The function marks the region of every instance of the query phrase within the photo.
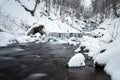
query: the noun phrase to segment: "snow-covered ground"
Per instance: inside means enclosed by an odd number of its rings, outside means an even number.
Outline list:
[[[75,17],[71,18],[70,16],[66,16],[64,22],[62,22],[60,14],[60,10],[58,10],[56,15],[54,14],[55,10],[51,5],[51,11],[49,17],[45,11],[46,9],[45,2],[42,0],[41,1],[39,5],[37,7],[35,12],[35,16],[32,16],[29,11],[28,13],[24,8],[23,5],[29,9],[33,9],[35,4],[35,0],[18,0],[1,0],[0,3],[0,30],[2,30],[7,34],[9,34],[15,37],[15,41],[16,40],[19,42],[17,43],[22,43],[38,41],[38,38],[36,40],[36,37],[32,37],[28,36],[25,35],[28,30],[36,25],[44,25],[44,31],[47,33],[51,32],[64,33],[79,33],[81,32],[83,27],[85,27],[85,23],[82,21],[77,20]],[[70,41],[68,42],[75,45],[77,44]],[[4,45],[3,44],[1,40],[2,47],[7,45],[8,44]],[[0,39],[4,41],[5,38],[1,39],[3,37],[0,37]],[[38,37],[42,39],[42,35],[41,37]],[[1,36],[5,36],[3,35],[1,34]],[[39,40],[41,41],[40,39]]]
[[[80,28],[85,26],[85,23],[82,21],[80,21],[75,18],[74,19],[72,23],[71,18],[70,16],[66,16],[65,18],[66,20],[64,21],[68,21],[68,24],[66,22],[62,22],[61,19],[60,15],[59,13],[56,17],[54,13],[55,11],[53,7],[50,15],[51,16],[43,15],[46,14],[45,11],[46,7],[45,9],[45,2],[43,1],[41,1],[39,5],[38,5],[36,10],[35,12],[35,16],[33,16],[22,7],[22,5],[26,6],[29,9],[33,9],[34,5],[35,5],[35,1],[33,0],[26,1],[24,0],[20,0],[21,3],[17,2],[19,1],[11,0],[1,0],[0,3],[0,10],[1,14],[5,14],[4,15],[9,17],[15,19],[15,22],[16,20],[17,24],[26,25],[26,27],[33,26],[31,25],[37,24],[41,24],[45,26],[46,33],[47,32],[69,32],[67,33],[74,32],[79,32],[83,29]],[[73,26],[76,28],[74,28],[69,25],[70,24],[73,23]],[[76,20],[77,22],[77,23],[75,22]],[[18,11],[19,9],[19,13]],[[23,27],[25,27],[24,25]]]
[[[120,52],[119,54],[120,46],[120,35],[119,30],[120,32],[119,24],[120,26],[120,19],[118,18],[114,18],[116,19],[107,19],[98,27],[99,28],[95,30],[90,33],[94,36],[98,36],[100,37],[96,38],[85,36],[81,39],[81,44],[75,51],[75,52],[79,52],[81,50],[80,47],[84,46],[84,48],[89,50],[89,52],[85,54],[88,54],[88,56],[92,57],[93,61],[94,59],[94,64],[96,63],[100,65],[105,65],[105,68],[104,69],[106,72],[107,73],[111,76],[112,80],[119,80],[120,78],[120,67],[119,69],[120,65]],[[102,53],[102,50],[106,50],[104,51]]]
[[[16,43],[16,41],[15,37],[9,34],[4,32],[0,32],[0,46],[6,46],[13,43]]]
[[[109,33],[109,37],[107,33],[105,36],[107,37],[103,37],[103,39],[106,43],[107,41],[107,44],[104,44],[102,48],[102,49],[106,49],[106,51],[100,54],[95,58],[94,62],[96,62],[100,64],[104,64],[106,65],[104,69],[107,73],[111,76],[112,80],[118,80],[120,79],[120,75],[119,71],[120,73],[120,67],[119,69],[120,65],[120,52],[119,54],[120,46],[120,32],[119,34],[120,29],[119,27],[120,23],[120,19],[118,19],[120,18],[116,19],[111,20],[113,19],[110,20],[106,20],[109,22],[105,22],[104,26],[105,25],[106,26]],[[110,43],[110,40],[112,40],[114,41]]]

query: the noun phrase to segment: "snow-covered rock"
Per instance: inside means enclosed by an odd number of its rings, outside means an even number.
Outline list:
[[[81,44],[80,45],[78,49],[77,49],[76,48],[76,52],[80,50],[79,49],[80,48],[83,46],[85,47],[85,50],[90,50],[88,51],[87,51],[86,55],[87,53],[89,57],[91,57],[95,58],[97,54],[98,54],[101,47],[99,47],[103,44],[101,43],[100,43],[99,39],[95,38],[92,38],[87,36],[83,36],[83,38],[81,40]]]
[[[96,29],[92,31],[91,34],[91,35],[95,37],[95,36],[98,37],[102,37],[104,33],[106,30],[102,29]]]
[[[75,46],[79,45],[78,44],[78,43],[74,41],[68,40],[68,45]]]
[[[76,67],[85,66],[85,58],[83,54],[79,53],[76,54],[72,57],[71,58],[68,63],[68,67]]]
[[[75,41],[78,39],[74,37],[70,37],[70,39],[68,40]]]
[[[77,53],[82,49],[79,47],[73,52]]]

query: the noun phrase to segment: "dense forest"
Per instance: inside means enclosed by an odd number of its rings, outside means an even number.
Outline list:
[[[118,0],[92,0],[88,2],[90,3],[85,3],[85,1],[83,0],[45,0],[46,4],[46,9],[47,7],[46,11],[49,16],[50,14],[51,9],[55,8],[56,10],[55,14],[60,8],[60,15],[63,16],[68,13],[73,16],[80,17],[80,16],[84,16],[86,18],[91,18],[89,17],[93,16],[97,14],[101,14],[100,15],[102,18],[109,17],[110,14],[112,14],[116,17],[119,17],[120,16],[119,12],[120,6],[120,1]],[[31,13],[34,17],[35,8],[36,10],[37,4],[38,4],[43,1],[41,0],[36,0],[34,9],[32,10],[28,10],[23,4],[23,8],[24,6],[26,10],[31,12]],[[88,4],[88,6],[84,6],[86,5]],[[19,0],[16,1],[20,2]]]

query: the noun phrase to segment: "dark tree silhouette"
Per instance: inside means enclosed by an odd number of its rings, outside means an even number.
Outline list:
[[[40,2],[40,0],[36,0],[35,5],[33,9],[33,10],[28,9],[28,8],[23,5],[22,5],[26,11],[30,12],[33,17],[36,10],[37,6]]]

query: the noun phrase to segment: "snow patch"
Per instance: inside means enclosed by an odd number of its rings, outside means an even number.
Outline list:
[[[6,46],[13,43],[16,43],[16,40],[14,36],[9,34],[5,32],[0,32],[0,46]]]

